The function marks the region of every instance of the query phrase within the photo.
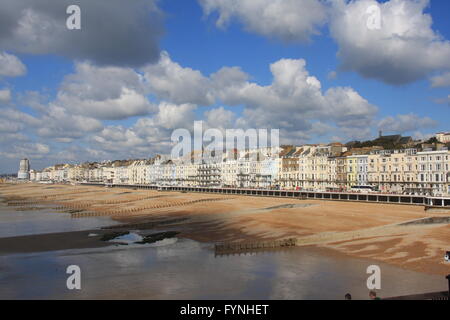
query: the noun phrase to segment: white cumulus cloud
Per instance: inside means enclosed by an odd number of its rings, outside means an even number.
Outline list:
[[[27,70],[25,65],[15,56],[11,54],[9,54],[5,52],[0,52],[0,77],[16,77],[21,76],[25,74]]]
[[[450,69],[450,41],[444,39],[432,29],[432,16],[423,12],[429,4],[429,0],[392,0],[380,3],[374,0],[363,0],[351,1],[337,0],[333,2],[332,16],[330,23],[330,31],[332,36],[336,41],[339,47],[338,56],[344,70],[357,72],[367,78],[373,78],[391,84],[397,85],[412,82],[425,77],[432,72]],[[368,28],[368,20],[374,18],[375,11],[367,11],[374,6],[379,8],[380,23],[379,28],[374,24]]]
[[[432,85],[432,87],[436,88],[439,87],[450,87],[450,72],[447,72],[440,75],[432,77],[431,79]]]
[[[207,91],[210,86],[210,82],[208,78],[204,76],[197,70],[180,66],[178,63],[172,61],[167,52],[162,52],[160,59],[158,63],[148,65],[143,68],[145,80],[147,82],[150,92],[156,95],[158,98],[168,100],[177,104],[184,103],[189,103],[201,105],[209,105],[214,103],[214,97]]]
[[[273,38],[279,38],[285,41],[299,41],[303,42],[309,40],[312,35],[319,34],[319,30],[326,20],[326,9],[322,2],[317,0],[215,0],[199,0],[205,14],[209,15],[217,11],[219,16],[215,24],[219,27],[224,27],[230,20],[234,18],[244,25],[247,30],[265,36]]]
[[[57,96],[56,104],[63,106],[71,113],[104,120],[114,120],[123,119],[134,116],[145,115],[156,110],[156,107],[145,97],[146,91],[143,84],[142,78],[137,72],[130,68],[116,67],[99,67],[85,62],[76,64],[76,72],[65,77]]]
[[[379,121],[378,128],[386,132],[405,133],[405,132],[416,131],[420,129],[432,128],[437,126],[438,122],[428,117],[421,117],[415,114],[411,113],[409,114],[402,114],[395,116],[389,116]]]
[[[8,103],[11,99],[11,91],[7,88],[3,89],[0,89],[0,103]]]

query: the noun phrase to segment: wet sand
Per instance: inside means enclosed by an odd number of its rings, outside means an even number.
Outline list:
[[[89,230],[87,231],[80,231],[56,233],[22,236],[14,237],[0,238],[0,254],[31,253],[37,252],[52,251],[72,249],[76,249],[97,248],[109,246],[112,244],[111,243],[100,241],[101,235],[91,237],[88,235],[93,233],[98,234],[98,230]]]
[[[450,227],[448,223],[402,225],[406,222],[431,217],[450,217],[450,212],[425,212],[423,208],[418,206],[396,205],[255,197],[230,195],[166,192],[85,186],[29,184],[0,184],[0,197],[15,210],[32,210],[37,206],[57,207],[59,211],[70,212],[78,219],[88,216],[107,216],[124,225],[124,229],[142,229],[146,226],[153,230],[180,230],[180,237],[203,242],[265,240],[297,237],[299,245],[328,249],[340,254],[380,261],[409,270],[445,276],[450,270],[450,265],[444,263],[444,252],[450,249]],[[0,253],[48,251],[75,248],[89,248],[108,245],[96,239],[87,237],[86,232],[98,232],[96,231],[72,232],[3,238],[0,234]]]

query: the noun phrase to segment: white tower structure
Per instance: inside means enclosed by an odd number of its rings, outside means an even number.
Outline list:
[[[21,180],[29,180],[30,176],[29,173],[30,169],[30,165],[29,160],[25,158],[21,160],[19,166],[18,179]]]

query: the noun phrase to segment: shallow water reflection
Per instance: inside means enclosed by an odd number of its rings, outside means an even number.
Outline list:
[[[41,234],[59,232],[77,231],[93,229],[101,226],[105,226],[117,224],[118,223],[106,217],[90,217],[86,218],[72,219],[69,213],[58,212],[45,208],[38,210],[18,211],[13,207],[0,204],[0,237],[9,237],[26,235]]]
[[[0,298],[24,299],[61,298],[184,299],[343,299],[345,293],[350,292],[355,299],[367,299],[366,267],[374,263],[363,259],[341,258],[313,248],[297,248],[284,251],[249,255],[219,257],[215,257],[210,245],[182,239],[162,246],[140,245],[111,247],[99,249],[77,250],[21,255],[0,256]],[[442,290],[446,290],[445,277],[426,275],[378,263],[382,273],[382,289],[379,294],[383,297]],[[80,265],[82,272],[82,289],[78,291],[69,291],[66,287],[66,267],[73,264]]]

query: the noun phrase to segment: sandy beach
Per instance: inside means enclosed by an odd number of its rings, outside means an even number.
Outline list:
[[[90,186],[28,184],[0,184],[0,201],[16,210],[29,211],[47,206],[58,211],[71,213],[74,220],[90,216],[108,216],[120,223],[119,228],[160,231],[169,229],[178,231],[180,237],[208,243],[270,240],[296,238],[299,246],[310,246],[340,255],[346,255],[380,261],[409,270],[437,275],[448,275],[450,266],[444,262],[443,256],[450,246],[450,212],[426,212],[423,207],[417,206],[307,200],[227,195],[154,191]],[[75,248],[90,248],[110,245],[99,240],[104,234],[112,231],[108,229],[9,237],[0,236],[0,254],[57,250]],[[444,218],[428,223],[420,223],[425,218]],[[93,232],[97,235],[88,238]]]

